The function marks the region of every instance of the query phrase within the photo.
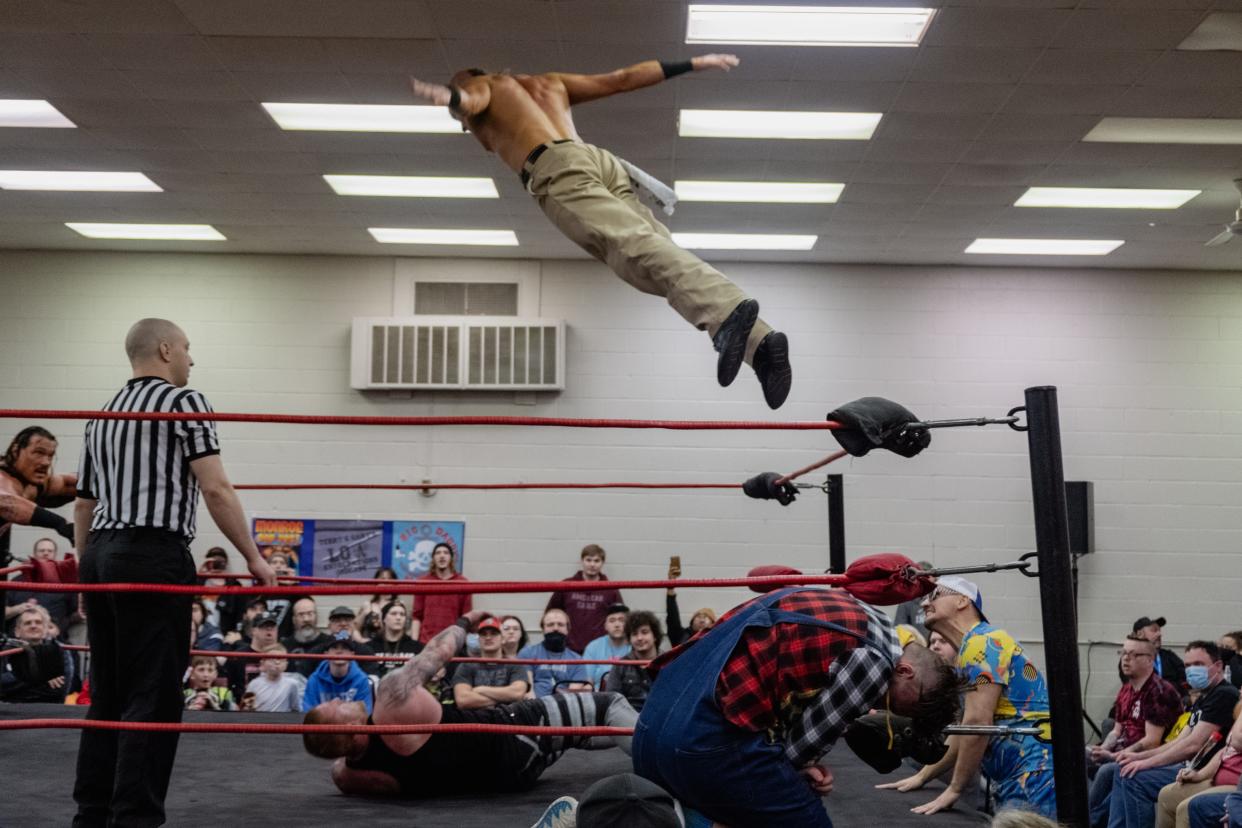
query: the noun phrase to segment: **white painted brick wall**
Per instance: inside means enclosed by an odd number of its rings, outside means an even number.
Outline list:
[[[1004,414],[1032,383],[1059,386],[1067,478],[1095,480],[1097,554],[1082,561],[1082,640],[1118,640],[1141,613],[1168,615],[1167,640],[1179,643],[1240,627],[1238,549],[1242,540],[1242,282],[1236,273],[729,265],[725,269],[762,300],[765,317],[792,335],[796,383],[789,403],[779,413],[768,412],[748,371],[729,389],[716,388],[709,344],[654,298],[634,292],[597,265],[577,261],[511,262],[256,256],[0,253],[0,399],[5,407],[93,408],[129,376],[120,343],[130,322],[143,315],[167,315],[187,328],[197,363],[192,379],[218,410],[387,415],[472,414],[724,419],[819,419],[838,403],[870,393],[893,397],[927,418]],[[476,578],[539,579],[569,575],[582,544],[598,541],[608,549],[613,577],[659,577],[671,553],[681,555],[686,576],[736,576],[756,562],[777,561],[820,570],[827,560],[823,498],[809,493],[788,509],[722,492],[441,492],[431,499],[403,493],[259,492],[244,496],[251,513],[276,516],[462,519],[467,523],[467,575]],[[836,447],[825,433],[598,431],[488,428],[374,429],[223,424],[226,465],[236,482],[600,480],[739,481],[759,470],[796,468]],[[351,317],[404,313],[401,269],[433,273],[449,264],[455,272],[537,272],[539,314],[568,321],[567,391],[530,397],[440,391],[405,399],[349,390],[347,352]],[[913,460],[877,455],[837,464],[846,477],[847,535],[852,555],[893,549],[943,565],[1014,559],[1033,545],[1025,439],[1003,428],[937,432],[932,449]],[[1039,650],[1042,638],[1036,582],[1017,575],[982,576],[989,614]],[[1116,688],[1112,644],[1092,647],[1089,709],[1099,715]],[[480,604],[535,619],[545,595],[484,597]],[[681,609],[729,606],[747,593],[682,590]],[[81,423],[50,423],[61,438],[60,468],[75,466]],[[660,591],[629,595],[632,605],[663,608]],[[205,518],[196,551],[223,540]],[[18,530],[13,547],[23,553],[35,533]]]

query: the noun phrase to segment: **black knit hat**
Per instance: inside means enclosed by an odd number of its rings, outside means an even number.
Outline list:
[[[588,787],[581,797],[576,814],[577,828],[672,828],[682,828],[683,822],[678,814],[673,796],[651,781],[631,773],[623,773],[601,779]]]

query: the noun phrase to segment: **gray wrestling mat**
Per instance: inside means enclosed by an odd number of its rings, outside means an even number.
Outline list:
[[[570,751],[529,792],[409,801],[359,799],[340,795],[329,778],[329,762],[306,755],[297,736],[214,734],[182,734],[167,804],[168,825],[181,828],[227,825],[271,828],[356,825],[416,828],[528,828],[554,798],[567,794],[577,796],[597,778],[629,770],[628,757],[614,749],[594,752]],[[79,731],[71,730],[0,731],[0,748],[4,770],[0,788],[0,828],[69,825],[75,809],[71,797]],[[900,776],[882,777],[854,758],[843,744],[828,757],[836,777],[836,790],[827,800],[830,815],[841,828],[916,825],[931,828],[980,825],[985,820],[977,814],[954,811],[925,818],[908,812],[910,807],[933,799],[940,786],[909,794],[873,790],[873,784]],[[0,705],[0,719],[43,718],[83,718],[86,708],[49,705]],[[187,712],[185,721],[299,722],[301,717],[289,714],[231,714]]]

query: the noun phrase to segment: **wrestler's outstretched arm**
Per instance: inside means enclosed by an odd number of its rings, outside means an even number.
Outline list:
[[[687,61],[669,62],[650,60],[604,74],[590,75],[563,73],[551,73],[566,87],[570,105],[583,103],[616,94],[653,86],[684,72],[714,69],[728,71],[739,64],[739,59],[733,54],[708,54],[695,57]]]
[[[73,525],[57,514],[19,495],[0,491],[0,523],[8,522],[53,530],[68,540],[73,540]]]
[[[457,624],[451,625],[431,639],[420,653],[401,667],[386,674],[380,682],[379,693],[390,701],[400,703],[425,684],[450,659],[454,657],[465,641],[467,633],[463,620],[472,628],[491,613],[483,610],[475,610],[463,616]]]
[[[427,82],[411,77],[411,86],[415,95],[439,106],[447,106],[457,115],[465,117],[476,115],[484,111],[490,103],[491,89],[485,77],[480,76],[471,78],[458,86],[449,86]]]

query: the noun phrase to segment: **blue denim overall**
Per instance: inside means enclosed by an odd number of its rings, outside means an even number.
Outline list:
[[[724,717],[716,700],[716,686],[722,670],[746,629],[788,623],[824,628],[856,638],[866,646],[873,646],[866,637],[835,623],[774,607],[783,597],[806,588],[786,588],[759,598],[705,635],[660,671],[637,723],[633,743],[634,771],[664,787],[684,804],[732,828],[831,828],[832,824],[820,797],[811,791],[805,779],[785,756],[783,743],[769,741],[766,734],[739,728]]]

